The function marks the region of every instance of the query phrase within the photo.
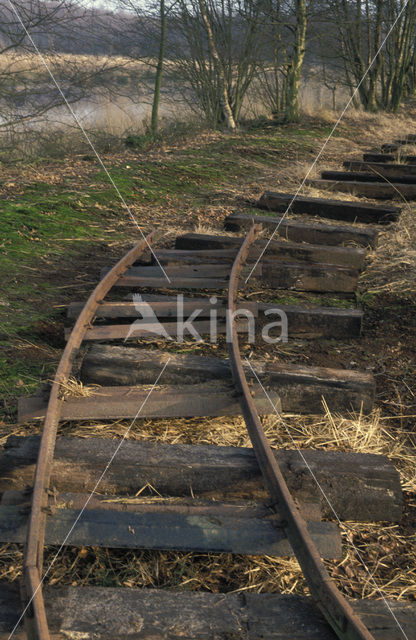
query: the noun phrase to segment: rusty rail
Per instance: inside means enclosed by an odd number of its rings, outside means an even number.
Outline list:
[[[259,229],[253,225],[243,243],[232,266],[228,294],[228,311],[231,315],[231,341],[229,345],[229,354],[234,381],[251,441],[274,506],[278,505],[289,540],[306,578],[313,598],[340,640],[374,640],[373,636],[366,628],[332,582],[312,541],[303,518],[288,488],[265,435],[247,383],[240,355],[238,336],[233,316],[238,289],[238,282],[242,268]],[[29,604],[25,616],[26,633],[31,640],[50,640],[50,636],[42,591],[43,556],[48,502],[48,492],[58,424],[63,403],[60,391],[63,384],[68,380],[76,354],[100,304],[111,288],[124,273],[140,256],[146,248],[153,234],[140,242],[119,261],[97,285],[80,314],[67,343],[58,367],[51,390],[36,468],[24,558],[24,602]]]
[[[98,307],[111,288],[124,273],[143,253],[155,234],[150,234],[147,238],[138,243],[126,254],[117,263],[98,284],[88,299],[74,326],[63,353],[52,386],[38,456],[33,487],[31,511],[29,518],[23,566],[24,581],[23,588],[23,601],[29,604],[25,616],[26,633],[31,640],[50,640],[42,590],[42,579],[43,557],[49,484],[58,424],[63,401],[60,395],[61,386],[68,380],[73,363],[86,331],[94,317]]]
[[[307,529],[306,524],[288,488],[282,473],[263,430],[260,419],[249,389],[240,354],[238,335],[234,319],[239,277],[246,258],[259,230],[259,225],[253,225],[247,235],[236,257],[231,271],[228,294],[228,311],[231,324],[231,340],[229,344],[229,355],[233,378],[238,393],[242,411],[253,448],[271,498],[272,507],[278,507],[283,518],[287,536],[309,586],[312,597],[340,640],[374,640],[374,636],[368,630],[336,587],[326,570]]]

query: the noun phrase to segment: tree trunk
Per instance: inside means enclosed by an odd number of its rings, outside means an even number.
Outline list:
[[[396,58],[396,67],[392,91],[391,101],[389,106],[391,111],[396,112],[400,105],[405,94],[407,75],[412,63],[413,53],[413,49],[416,31],[416,13],[413,6],[407,6],[406,10],[397,26],[400,37],[400,43],[398,49],[398,54]]]
[[[306,0],[296,0],[296,24],[295,41],[293,49],[292,57],[288,72],[287,85],[287,93],[284,118],[286,122],[295,122],[299,120],[299,88],[301,72],[305,53],[306,41],[307,21]]]
[[[280,113],[284,114],[286,111],[287,89],[287,67],[285,67],[285,69],[283,73],[282,88],[281,92],[280,109]]]
[[[207,35],[209,49],[217,71],[220,91],[220,102],[223,115],[227,128],[232,131],[236,130],[236,125],[230,104],[230,101],[228,93],[225,71],[216,47],[212,26],[209,19],[205,0],[198,0],[199,6]]]
[[[155,137],[157,133],[160,96],[162,81],[163,69],[165,53],[166,35],[166,19],[165,0],[160,0],[160,34],[159,53],[156,71],[151,120],[151,128],[152,136]]]

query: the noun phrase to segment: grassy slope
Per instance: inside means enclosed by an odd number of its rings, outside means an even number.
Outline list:
[[[0,206],[1,221],[0,234],[0,362],[1,395],[7,419],[13,419],[16,396],[33,390],[43,377],[50,374],[58,356],[49,346],[62,346],[61,334],[64,304],[73,297],[83,297],[93,285],[100,259],[110,264],[122,250],[107,247],[134,240],[138,235],[109,180],[91,156],[58,162],[39,161],[33,171],[23,166],[3,167]],[[210,200],[210,194],[216,190],[234,188],[265,168],[275,164],[277,158],[294,153],[298,156],[310,152],[328,132],[328,126],[304,124],[296,127],[257,129],[231,136],[205,135],[200,139],[165,152],[158,150],[138,156],[128,151],[124,154],[106,158],[107,166],[121,194],[144,229],[149,231],[153,225],[187,227],[207,221],[201,210]]]
[[[35,427],[14,427],[16,396],[31,392],[40,382],[51,377],[63,345],[64,305],[73,298],[83,299],[96,283],[101,265],[112,263],[138,235],[105,176],[89,156],[51,163],[45,160],[31,167],[4,167],[1,187],[1,243],[6,254],[0,257],[0,377],[5,420],[0,431],[0,445],[10,433],[32,433]],[[412,225],[413,207],[394,228],[382,236],[379,250],[363,277],[362,301],[367,304],[365,333],[360,340],[344,342],[316,341],[306,344],[290,343],[275,354],[283,360],[366,369],[377,374],[379,409],[368,418],[362,416],[309,418],[293,416],[287,419],[299,445],[388,454],[401,471],[406,489],[406,519],[398,526],[351,523],[344,539],[345,563],[327,563],[332,576],[348,596],[374,596],[373,588],[366,578],[351,543],[358,546],[383,593],[392,597],[416,598],[412,544],[414,537],[414,444],[407,416],[415,414],[412,384],[416,379],[416,338],[411,314],[414,297],[406,288],[410,280],[407,269],[410,239],[416,231]],[[131,152],[105,158],[118,187],[145,230],[156,227],[186,229],[202,225],[221,229],[224,215],[245,206],[245,199],[255,197],[265,188],[281,186],[285,190],[294,190],[331,127],[324,123],[308,122],[299,126],[252,130],[234,135],[204,134],[183,144],[136,155]],[[243,558],[225,554],[185,554],[138,551],[109,553],[104,549],[77,549],[67,547],[49,577],[50,582],[199,589],[217,592],[241,589],[305,593],[305,584],[295,560],[255,557]],[[133,437],[154,441],[190,442],[200,442],[239,446],[247,444],[247,433],[240,419],[220,420],[142,421]],[[371,116],[361,121],[352,120],[343,124],[340,139],[327,149],[324,162],[339,168],[340,159],[356,156],[384,135],[385,141],[398,134],[398,123],[382,128],[382,118]],[[0,549],[0,578],[15,579],[20,575],[21,547],[7,544]],[[291,446],[283,429],[271,423],[268,432],[275,446]],[[102,437],[120,437],[123,424],[97,426]],[[67,428],[72,435],[91,436],[93,425],[85,424]],[[283,302],[295,302],[297,298],[285,294]],[[312,303],[319,303],[318,297],[303,296]],[[326,304],[340,304],[334,296]],[[56,552],[49,550],[47,559]]]

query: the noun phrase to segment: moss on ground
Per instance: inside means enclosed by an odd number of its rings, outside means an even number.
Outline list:
[[[52,373],[49,344],[63,345],[64,306],[71,299],[84,297],[99,273],[97,251],[108,264],[115,261],[110,251],[104,256],[108,244],[123,243],[138,237],[130,222],[129,217],[107,175],[95,162],[95,156],[85,155],[81,157],[56,160],[39,159],[27,180],[20,179],[27,174],[25,165],[3,166],[3,177],[0,187],[0,247],[0,358],[1,396],[5,418],[13,420],[16,396],[33,391],[34,387]],[[158,225],[179,225],[186,218],[188,224],[201,221],[196,212],[208,202],[213,191],[223,188],[233,188],[266,167],[276,164],[276,156],[266,151],[273,150],[302,153],[317,145],[315,139],[326,136],[326,127],[306,123],[294,126],[252,128],[234,135],[210,134],[202,136],[197,145],[191,142],[167,153],[156,150],[139,156],[131,151],[105,158],[106,166],[121,195],[144,228],[150,230],[154,223],[154,210],[158,208]],[[242,159],[241,148],[252,152]],[[58,355],[51,359],[56,363]]]

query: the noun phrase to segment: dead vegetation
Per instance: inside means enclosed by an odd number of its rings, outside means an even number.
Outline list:
[[[372,259],[362,276],[361,287],[371,294],[376,294],[386,292],[398,297],[403,296],[415,297],[416,291],[416,247],[415,243],[416,233],[416,207],[414,203],[408,203],[403,206],[399,220],[383,233],[380,234],[379,246],[373,254]]]
[[[416,599],[416,572],[415,535],[409,515],[414,507],[416,454],[414,437],[406,431],[391,427],[377,409],[370,415],[334,416],[327,409],[324,416],[285,416],[284,424],[275,416],[263,417],[264,427],[272,446],[282,448],[306,448],[357,452],[387,455],[399,471],[404,489],[407,493],[405,522],[401,524],[363,523],[345,522],[342,530],[344,554],[341,561],[327,561],[326,566],[339,586],[347,596],[365,598],[385,596],[400,599]],[[296,559],[218,554],[181,553],[157,551],[122,551],[93,548],[66,548],[52,568],[47,582],[77,585],[104,584],[116,586],[181,588],[215,592],[245,591],[308,594],[308,589]],[[210,444],[226,446],[250,446],[243,420],[237,417],[164,420],[137,420],[128,433],[127,439],[167,443]],[[59,435],[82,437],[120,438],[125,435],[129,425],[125,420],[112,423],[65,423],[60,426]],[[17,579],[21,574],[22,550],[16,545],[4,545],[0,553],[0,579]],[[141,493],[162,499],[156,487],[146,486]],[[368,572],[362,565],[357,555],[357,548],[364,559]],[[48,549],[47,559],[52,560],[55,549]],[[22,427],[14,432],[23,435],[28,431]],[[7,438],[3,430],[3,441]]]
[[[97,393],[99,387],[96,385],[85,385],[80,381],[74,378],[69,378],[68,380],[60,385],[60,392],[61,398],[65,399],[72,398],[91,397]]]
[[[414,470],[416,466],[415,436],[407,425],[416,418],[402,399],[393,395],[370,415],[333,416],[328,410],[322,417],[284,416],[288,431],[276,417],[264,418],[264,425],[272,446],[328,449],[387,455],[399,471],[405,493],[405,516],[400,524],[344,523],[344,556],[341,562],[326,562],[328,569],[343,592],[352,597],[380,597],[380,592],[386,597],[416,600],[415,505],[416,482]],[[222,592],[251,590],[257,592],[307,593],[307,587],[296,560],[266,557],[242,557],[229,554],[207,554],[141,551],[119,551],[96,548],[78,549],[67,547],[47,575],[49,583],[81,585],[93,584],[132,587],[161,587]],[[382,233],[379,246],[361,279],[362,295],[388,292],[399,299],[414,294],[415,270],[415,205],[409,204],[404,207],[400,220]],[[206,419],[138,420],[127,435],[129,439],[159,442],[249,446],[249,440],[241,418]],[[241,209],[240,203],[258,196],[265,187],[290,191],[296,188],[309,165],[305,158],[298,160],[294,170],[293,158],[288,158],[267,169],[259,164],[262,177],[227,188],[226,205],[222,194],[213,193],[208,203],[200,205],[198,221],[194,225],[198,230],[219,229],[224,216],[234,209]],[[357,157],[377,140],[391,140],[413,127],[411,116],[384,116],[350,112],[343,125],[342,136],[332,140],[319,167],[338,166],[341,159]],[[119,421],[114,423],[98,423],[62,424],[59,429],[59,434],[83,437],[121,438],[129,424]],[[0,548],[0,579],[17,580],[21,575],[22,552],[20,546],[8,544]],[[0,425],[0,444],[4,444],[9,435],[27,435],[39,432],[40,426],[4,424]],[[71,395],[83,395],[91,391],[74,380],[66,391]],[[355,555],[357,547],[379,590]],[[385,343],[395,345],[395,335],[382,335]],[[45,563],[51,560],[56,550],[49,548]],[[308,193],[318,196],[325,195],[309,188]],[[346,198],[341,194],[331,194],[331,198]],[[172,220],[178,219],[172,209]],[[327,122],[334,122],[332,113]]]

